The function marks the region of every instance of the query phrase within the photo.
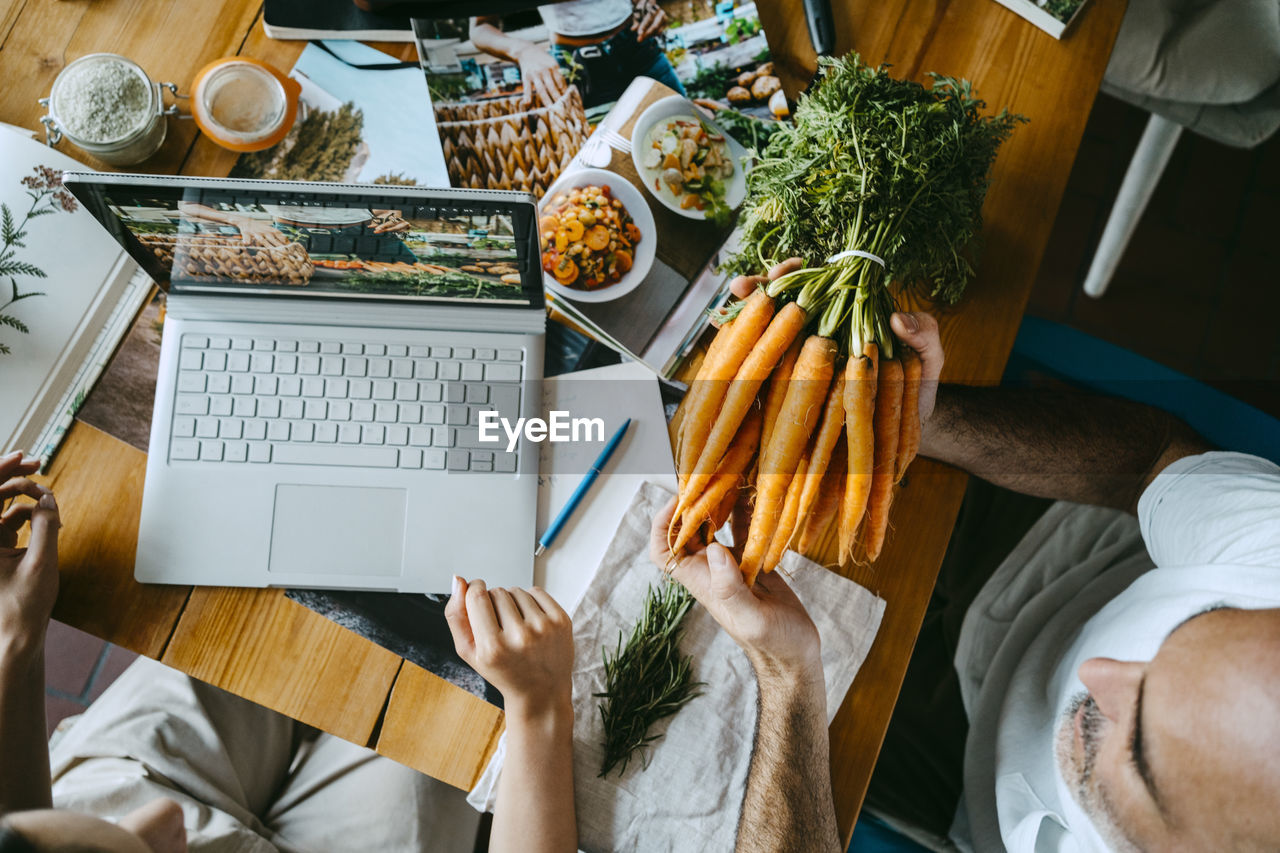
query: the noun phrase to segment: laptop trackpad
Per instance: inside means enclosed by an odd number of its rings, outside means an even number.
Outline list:
[[[389,488],[333,487],[303,485],[277,485],[272,530],[269,572],[286,574],[336,574],[378,576],[400,576],[402,571],[406,509],[406,490]]]

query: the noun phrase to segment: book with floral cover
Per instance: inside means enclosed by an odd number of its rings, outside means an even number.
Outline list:
[[[88,213],[60,186],[62,171],[85,168],[80,163],[32,139],[27,131],[0,125],[0,351],[0,450],[22,449],[48,463],[75,415],[153,286],[151,282]]]

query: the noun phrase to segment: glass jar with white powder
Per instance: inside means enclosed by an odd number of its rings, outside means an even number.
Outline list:
[[[136,164],[154,154],[163,144],[167,129],[167,115],[177,112],[175,107],[165,108],[161,88],[167,88],[176,95],[176,85],[153,82],[137,64],[122,56],[108,53],[96,53],[84,56],[67,65],[56,77],[49,97],[40,101],[50,112],[40,120],[46,125],[47,140],[55,146],[63,137],[88,153],[109,164],[119,166]]]

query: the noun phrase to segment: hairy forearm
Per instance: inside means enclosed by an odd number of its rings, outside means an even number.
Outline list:
[[[573,714],[571,703],[566,696],[549,707],[530,709],[517,702],[507,707],[506,755],[501,774],[489,847],[495,853],[518,851],[522,853],[572,853],[578,848],[574,802],[572,730]]]
[[[957,466],[1001,487],[1028,495],[1133,510],[1143,489],[1163,467],[1176,458],[1209,449],[1185,423],[1162,411],[1125,400],[1069,390],[986,388],[944,385],[939,387],[935,411],[924,428],[920,454]]]
[[[825,711],[825,690],[820,676],[798,676],[757,667],[760,699],[756,736],[738,830],[736,850],[740,853],[769,853],[835,851],[840,849],[830,778],[829,738]]]
[[[46,740],[44,694],[43,637],[29,642],[7,641],[0,637],[0,769],[0,815],[19,810],[51,807],[50,767]]]
[[[530,42],[507,35],[494,23],[495,19],[481,17],[472,20],[469,33],[471,41],[476,48],[488,54],[515,62],[519,62],[521,52],[531,46]]]

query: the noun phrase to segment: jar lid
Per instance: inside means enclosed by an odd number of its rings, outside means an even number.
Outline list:
[[[240,152],[263,150],[277,144],[286,136],[295,121],[300,85],[268,64],[251,58],[229,57],[212,62],[197,73],[192,87],[191,106],[193,117],[201,130],[221,147]]]

